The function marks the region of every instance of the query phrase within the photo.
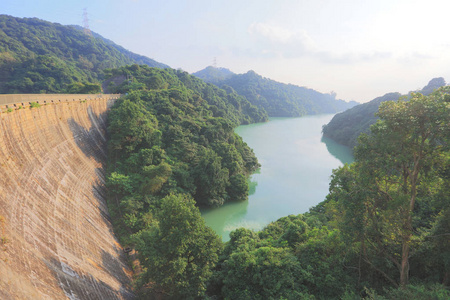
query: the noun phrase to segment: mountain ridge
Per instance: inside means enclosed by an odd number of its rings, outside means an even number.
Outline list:
[[[107,68],[115,68],[135,63],[148,65],[152,67],[165,68],[169,66],[131,52],[94,32],[91,36],[84,33],[79,26],[69,25],[62,25],[35,18],[19,18],[7,15],[0,15],[0,93],[96,93],[101,91],[100,84],[103,76],[102,71]]]
[[[378,110],[378,108],[382,102],[399,100],[398,99],[403,96],[408,96],[413,92],[409,92],[407,95],[403,95],[397,92],[384,94],[384,96],[378,97],[368,102],[356,106],[340,113],[336,114],[328,124],[323,126],[323,136],[332,139],[341,144],[352,148],[356,145],[358,136],[362,133],[370,133],[370,126],[376,122],[378,118],[375,114]],[[431,79],[425,87],[417,92],[427,95],[431,94],[435,89],[446,85],[444,78],[440,77]]]
[[[312,89],[291,84],[285,84],[262,76],[251,70],[243,74],[235,74],[228,70],[223,68],[212,71],[211,66],[207,68],[191,74],[223,88],[230,87],[240,94],[244,96],[254,105],[264,108],[271,117],[297,117],[308,114],[335,113],[354,106],[358,103],[353,101],[348,102],[336,98],[334,93],[324,94]],[[232,73],[224,73],[223,69]],[[221,75],[224,79],[219,79]]]
[[[233,72],[226,68],[209,66],[204,69],[191,74],[205,81],[206,82],[215,84],[230,77],[234,75],[236,75],[237,74]]]

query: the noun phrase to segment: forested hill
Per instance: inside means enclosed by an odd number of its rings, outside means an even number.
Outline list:
[[[204,69],[192,74],[193,75],[205,81],[206,82],[216,84],[216,85],[229,78],[236,74],[231,71],[228,69],[224,68],[220,68],[209,66],[208,67]]]
[[[135,63],[148,65],[152,67],[167,68],[168,66],[146,57],[135,54],[94,33],[92,36],[86,35],[78,26],[66,26],[41,20],[36,18],[18,18],[6,15],[0,15],[0,93],[80,93],[99,92],[102,78],[102,71],[106,68],[114,68]]]
[[[210,67],[206,69],[192,74],[221,87],[229,86],[248,99],[253,104],[259,107],[264,108],[271,117],[295,117],[308,114],[331,113],[335,113],[355,106],[357,103],[353,101],[349,102],[336,99],[334,94],[324,94],[308,88],[287,84],[280,83],[270,79],[262,77],[253,71],[250,71],[244,74],[236,74],[227,76],[222,80],[217,80],[217,76],[211,78],[203,76]]]
[[[180,70],[152,68],[145,66],[134,65],[105,71],[107,78],[128,75],[129,79],[116,86],[111,85],[110,89],[126,95],[116,102],[109,114],[108,169],[107,184],[110,195],[109,209],[116,226],[116,231],[125,245],[132,242],[131,233],[135,234],[147,228],[153,216],[158,213],[163,198],[177,195],[183,198],[193,198],[198,206],[220,206],[226,202],[246,200],[248,195],[247,177],[260,166],[253,152],[233,130],[237,125],[267,120],[267,114],[262,110],[252,105],[244,98],[233,91],[227,92],[203,81]],[[209,259],[204,257],[203,250],[209,251],[210,245],[204,245],[199,259]],[[174,243],[185,241],[183,233]],[[183,232],[190,229],[185,223],[178,223],[184,226]],[[170,221],[177,225],[176,215],[168,214],[176,221]]]
[[[168,93],[166,96],[173,100],[193,102],[191,106],[203,108],[202,116],[222,118],[233,127],[243,124],[248,124],[258,122],[264,122],[268,120],[268,115],[264,110],[253,105],[244,97],[239,95],[233,90],[229,88],[225,90],[203,81],[181,70],[152,68],[144,66],[135,65],[123,67],[118,69],[108,69],[104,71],[106,80],[110,82],[108,88],[113,93],[119,93],[124,94],[133,92],[142,92],[148,90],[154,90],[164,93]],[[184,105],[175,101],[174,107],[163,109],[159,112],[164,115],[173,115],[180,112],[176,107],[180,108]],[[115,78],[122,78],[126,75],[130,79],[122,81],[120,84],[115,84]],[[161,108],[166,106],[166,104],[162,102],[157,105]],[[183,107],[182,111],[188,108]]]
[[[375,114],[382,102],[393,100],[398,100],[402,95],[399,93],[389,93],[385,95],[374,99],[369,102],[358,105],[334,116],[332,120],[328,124],[323,127],[323,134],[324,136],[332,139],[341,144],[352,148],[356,145],[358,136],[362,133],[369,133],[369,127],[376,122],[378,118]],[[446,85],[445,81],[442,77],[432,79],[423,89],[418,92],[424,95],[428,95],[438,88]]]
[[[233,115],[232,111],[243,106],[236,103],[232,107],[222,107],[221,101],[228,97],[226,92],[178,70],[163,70],[135,65],[109,71],[108,76],[129,75],[127,80],[115,88],[129,94],[116,102],[109,112],[108,171],[107,178],[109,211],[122,244],[135,249],[142,268],[134,283],[139,299],[412,299],[450,299],[449,233],[450,229],[450,86],[442,88],[428,96],[413,93],[408,101],[381,103],[379,110],[380,122],[371,127],[371,135],[362,135],[355,151],[355,162],[332,171],[328,197],[307,213],[287,216],[269,224],[260,232],[238,227],[230,233],[230,241],[224,244],[206,223],[195,205],[214,206],[230,201],[245,200],[248,194],[246,175],[258,166],[255,156],[241,138],[235,134],[229,121],[219,116]]]

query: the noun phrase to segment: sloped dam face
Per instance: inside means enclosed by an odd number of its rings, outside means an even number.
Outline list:
[[[96,99],[74,99],[59,101],[57,95],[48,95],[47,102],[39,107],[17,109],[22,103],[18,103],[13,111],[5,111],[10,105],[1,107],[0,124],[0,299],[131,299],[130,284],[131,272],[125,263],[123,251],[113,233],[105,201],[104,166],[106,159],[106,118],[108,109],[114,102],[113,96],[100,96]]]

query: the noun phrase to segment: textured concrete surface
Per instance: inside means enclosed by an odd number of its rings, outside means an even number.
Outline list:
[[[104,172],[103,168],[106,159],[105,134],[107,110],[114,100],[97,99],[95,100],[50,103],[37,108],[26,108],[0,114],[0,299],[131,299],[130,284],[131,273],[124,260],[124,254],[113,233],[105,203]]]
[[[109,99],[116,98],[121,95],[115,94],[0,94],[0,105],[3,106],[15,108],[19,106],[28,106],[31,102],[35,102],[41,104],[47,104],[64,102],[68,102],[89,100],[101,98],[107,98]]]

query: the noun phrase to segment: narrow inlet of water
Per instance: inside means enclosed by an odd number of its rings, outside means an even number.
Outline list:
[[[240,126],[235,130],[254,151],[261,165],[260,169],[250,177],[250,195],[248,200],[235,203],[228,203],[219,208],[203,209],[201,211],[206,223],[222,237],[224,241],[228,241],[230,232],[241,227],[257,230],[261,229],[271,222],[288,215],[307,212],[311,207],[323,201],[328,193],[329,182],[333,169],[353,161],[353,157],[350,149],[322,136],[321,132],[322,126],[328,123],[333,116],[332,114],[308,116],[298,118],[270,118],[270,122]]]

